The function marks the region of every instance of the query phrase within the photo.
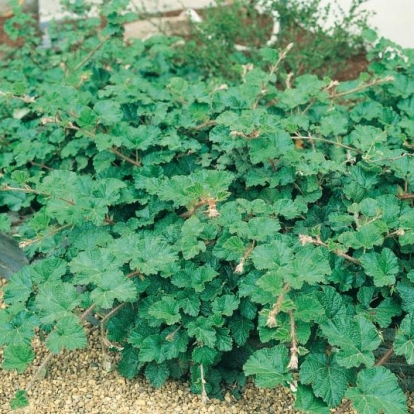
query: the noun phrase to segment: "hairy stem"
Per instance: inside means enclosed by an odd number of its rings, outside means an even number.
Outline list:
[[[75,67],[72,72],[76,72],[78,70],[88,62],[91,58],[103,45],[110,37],[110,35],[107,35],[95,48],[91,50],[85,58],[77,65]]]
[[[293,313],[290,309],[288,312],[290,321],[290,330],[291,344],[290,353],[291,353],[290,357],[290,361],[288,365],[288,369],[295,370],[299,369],[298,368],[298,361],[299,351],[297,339],[296,337],[295,322],[293,315]]]
[[[209,398],[208,398],[205,386],[206,383],[204,373],[204,369],[203,364],[200,364],[200,372],[202,391],[201,396],[203,404],[206,404],[209,400]]]
[[[283,288],[284,292],[280,295],[278,297],[273,307],[268,316],[267,322],[267,326],[271,328],[276,327],[277,325],[276,317],[280,311],[281,306],[283,302],[285,295],[290,289],[290,286],[286,283]]]
[[[380,84],[394,81],[394,77],[390,76],[386,76],[388,77],[376,79],[371,82],[364,84],[360,85],[357,87],[350,90],[339,93],[332,93],[330,97],[335,98],[358,92],[376,85]]]
[[[361,151],[357,149],[340,143],[336,141],[332,141],[328,139],[317,137],[312,137],[308,136],[308,137],[297,135],[291,138],[294,140],[307,140],[312,142],[313,141],[318,141],[333,145],[355,152],[362,155],[362,151]]]
[[[36,371],[32,376],[29,382],[26,386],[25,389],[27,393],[30,389],[31,389],[35,382],[41,375],[44,369],[45,369],[52,359],[54,355],[52,352],[49,352],[45,358],[43,360],[41,364]]]

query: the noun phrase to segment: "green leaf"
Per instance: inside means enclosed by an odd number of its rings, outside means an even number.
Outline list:
[[[94,105],[93,110],[97,113],[99,122],[105,125],[114,125],[118,123],[122,120],[123,114],[119,103],[115,101],[109,100],[100,100]]]
[[[206,365],[206,366],[213,365],[214,361],[218,354],[218,351],[214,349],[210,348],[206,346],[201,346],[203,347],[197,347],[193,350],[192,354],[192,358],[193,362]]]
[[[217,340],[217,336],[216,331],[213,327],[212,321],[210,319],[203,317],[199,317],[194,321],[189,323],[187,327],[188,335],[195,337],[198,342],[212,348],[214,347]]]
[[[340,366],[336,361],[335,357],[328,357],[324,354],[311,353],[307,356],[305,360],[301,365],[299,374],[302,383],[311,385],[314,392],[315,396],[322,398],[327,405],[332,408],[337,406],[341,401],[345,393],[347,386],[347,372],[345,368]]]
[[[40,312],[40,319],[42,323],[49,324],[69,316],[73,316],[72,312],[81,302],[81,298],[75,287],[68,283],[60,283],[62,284],[52,286],[46,285],[39,286],[39,292],[35,299],[35,303]]]
[[[372,368],[364,369],[358,373],[356,387],[349,388],[345,394],[346,398],[350,399],[358,413],[367,414],[376,414],[379,412],[386,414],[405,414],[407,411],[406,399],[403,392],[399,386],[396,376],[383,367],[376,367]]]
[[[196,268],[191,264],[186,267],[186,268],[172,276],[172,283],[178,287],[183,288],[189,287],[193,288],[197,292],[202,292],[205,288],[205,284],[213,280],[218,274],[214,269],[210,267],[202,266]]]
[[[414,313],[409,313],[411,314],[406,315],[400,325],[396,333],[394,344],[394,351],[396,355],[404,355],[406,359],[408,364],[414,364]]]
[[[202,241],[197,240],[197,238],[193,236],[185,236],[180,240],[179,244],[179,247],[182,253],[185,260],[189,260],[193,258],[198,254],[205,251],[206,250],[206,246],[204,242]]]
[[[246,318],[239,316],[235,316],[229,321],[229,325],[234,341],[240,346],[244,345],[249,337],[251,332],[254,328],[254,323],[250,320]]]
[[[382,143],[386,141],[386,133],[381,129],[371,126],[357,125],[351,133],[344,141],[345,144],[353,146],[363,151],[368,151],[372,149],[377,144]]]
[[[218,314],[227,316],[231,316],[236,309],[238,308],[240,301],[235,295],[223,295],[223,296],[216,298],[212,303],[212,309],[214,313],[218,313]]]
[[[166,268],[170,264],[178,260],[177,255],[167,243],[161,238],[154,235],[147,235],[137,242],[134,250],[131,262],[131,267],[136,269],[146,275],[156,274]]]
[[[181,352],[185,352],[187,348],[188,337],[185,331],[179,331],[175,328],[171,327],[170,331],[165,331],[160,335],[157,334],[146,337],[141,344],[131,340],[129,341],[140,349],[139,358],[140,361],[145,362],[155,361],[160,364],[166,360],[170,360],[178,357]]]
[[[318,283],[323,283],[325,280],[327,275],[331,273],[331,268],[324,248],[308,245],[297,250],[293,264],[293,275],[286,274],[285,280],[288,284],[297,289],[300,289],[304,281],[310,285],[314,285]]]
[[[197,316],[199,313],[199,311],[201,303],[199,299],[193,292],[188,289],[184,290],[186,291],[180,291],[177,296],[177,300],[179,304],[179,305],[183,312],[191,316]]]
[[[224,259],[230,261],[239,261],[242,256],[244,255],[246,248],[244,241],[240,237],[236,236],[230,236],[226,234],[218,240],[213,249],[213,253],[216,257]]]
[[[403,282],[399,282],[397,285],[397,290],[401,298],[402,303],[401,306],[404,311],[409,313],[414,312],[414,287],[411,282],[405,281]]]
[[[3,287],[4,293],[3,297],[5,302],[10,305],[16,302],[25,302],[29,297],[32,291],[33,283],[32,284],[31,272],[29,267],[23,267],[19,272],[14,274],[10,279],[8,283]]]
[[[378,324],[382,328],[387,328],[391,324],[392,320],[395,316],[399,316],[402,312],[400,304],[395,297],[389,297],[384,299],[376,306],[374,308],[370,307],[370,303],[375,299],[371,296],[373,295],[375,289],[373,286],[372,289],[361,287],[358,293],[358,299],[362,302],[363,306],[357,306],[358,313],[362,314],[369,320]],[[362,297],[361,293],[370,289],[370,294],[366,296],[365,301]]]
[[[95,126],[96,121],[97,117],[95,112],[89,107],[88,106],[84,106],[81,110],[77,119],[77,124],[82,128],[86,128]]]
[[[168,325],[172,325],[180,321],[181,317],[179,311],[180,305],[176,298],[168,296],[164,296],[161,300],[154,303],[148,310],[148,314],[156,318],[164,321]]]
[[[251,255],[251,258],[257,270],[268,269],[273,269],[277,270],[281,267],[286,267],[292,262],[293,258],[293,254],[292,250],[288,247],[286,243],[275,240],[269,243],[258,246],[254,249]]]
[[[9,345],[4,350],[2,367],[6,370],[12,370],[16,369],[18,373],[22,373],[34,359],[35,355],[32,349],[29,345],[19,345],[15,346]]]
[[[244,365],[243,369],[246,375],[255,375],[255,382],[256,386],[261,387],[273,388],[278,385],[286,386],[292,379],[292,375],[289,371],[287,367],[289,363],[289,358],[287,348],[282,345],[277,345],[277,346],[256,351],[250,357]]]
[[[61,277],[66,274],[67,268],[67,263],[63,260],[55,257],[51,257],[40,261],[34,264],[31,270],[32,281],[36,284],[47,283],[51,283],[53,284],[61,282]]]
[[[105,272],[97,283],[97,287],[91,292],[90,297],[98,306],[108,309],[112,307],[115,300],[122,302],[129,302],[134,301],[137,297],[137,291],[132,280],[126,278],[121,271]]]
[[[38,326],[39,322],[38,318],[24,309],[20,311],[15,315],[10,315],[7,310],[0,316],[4,316],[0,320],[0,345],[4,344],[16,346],[29,345],[34,335],[34,329]]]
[[[170,372],[167,364],[164,362],[160,364],[151,362],[146,365],[145,371],[145,375],[146,377],[154,387],[158,388],[162,386],[168,378],[170,374]]]
[[[378,324],[381,328],[385,328],[391,325],[393,317],[400,316],[402,312],[400,304],[396,297],[385,298],[377,307],[371,309],[370,319]]]
[[[372,323],[362,316],[358,315],[352,318],[348,317],[346,318],[338,317],[328,320],[320,325],[322,332],[327,338],[330,344],[340,348],[336,356],[336,360],[338,364],[347,368],[358,367],[362,364],[368,367],[373,367],[375,360],[373,352],[381,343],[381,339]]]
[[[303,211],[303,205],[295,200],[295,201],[290,199],[282,198],[275,201],[274,206],[275,214],[285,217],[287,219],[292,219],[298,217]]]
[[[87,347],[87,340],[84,328],[81,326],[77,317],[73,316],[71,317],[66,317],[58,321],[54,330],[50,333],[46,339],[46,345],[51,352],[57,354],[64,349],[70,350],[81,349]]]
[[[181,232],[183,237],[188,236],[199,236],[203,231],[205,227],[205,224],[200,221],[197,217],[197,216],[192,215],[189,219],[185,220],[181,228]]]
[[[233,346],[233,342],[229,329],[225,328],[221,328],[217,327],[216,330],[216,339],[217,337],[216,347],[218,350],[223,352],[227,351],[231,351]]]
[[[248,142],[250,157],[252,164],[266,163],[270,159],[276,159],[294,149],[293,141],[290,135],[286,131],[280,130],[274,133],[266,133],[261,135],[256,139],[249,140]]]
[[[256,284],[262,289],[267,292],[269,292],[276,296],[280,295],[283,291],[284,277],[288,271],[293,271],[290,269],[283,268],[279,268],[281,269],[268,271],[261,277],[257,280]]]
[[[317,298],[325,310],[325,314],[328,319],[332,319],[336,317],[341,318],[346,317],[347,313],[347,309],[346,305],[344,301],[344,297],[337,292],[333,287],[323,287],[322,292],[318,292]]]
[[[294,301],[296,308],[294,315],[295,320],[300,320],[305,322],[309,322],[314,320],[318,320],[324,314],[324,310],[322,306],[315,296],[311,295],[312,294],[307,295],[299,293],[294,299]]]
[[[70,263],[71,272],[75,274],[74,283],[79,284],[87,284],[91,283],[96,284],[105,273],[110,273],[113,271],[117,271],[121,263],[118,257],[108,248],[95,248],[81,253],[74,257]]]
[[[363,255],[360,259],[366,273],[370,276],[374,278],[374,284],[379,287],[391,285],[395,283],[395,276],[399,271],[399,267],[397,258],[391,250],[387,248],[383,248],[381,253],[370,252]]]
[[[134,378],[138,373],[144,364],[140,362],[138,356],[139,350],[133,347],[128,344],[126,344],[121,352],[122,358],[118,363],[117,367],[120,374],[124,377],[130,379]]]
[[[275,218],[257,217],[253,217],[255,218],[250,219],[248,223],[248,228],[249,232],[248,237],[253,240],[260,241],[265,241],[274,237],[279,231],[281,227],[280,226],[279,221]]]
[[[129,127],[124,131],[124,135],[125,145],[129,148],[133,149],[146,150],[151,146],[158,142],[161,137],[161,131],[158,127],[151,125],[139,125],[137,128]]]
[[[295,402],[294,408],[303,411],[307,413],[316,414],[329,414],[330,410],[328,406],[324,403],[322,399],[315,397],[313,390],[308,386],[298,385]]]
[[[382,235],[380,230],[376,227],[374,223],[370,223],[359,228],[357,232],[352,231],[342,233],[338,238],[339,242],[343,243],[347,248],[359,249],[362,248],[367,249],[371,249],[375,246],[380,246],[383,242],[384,239]]]
[[[10,404],[12,410],[17,410],[15,409],[23,408],[29,406],[29,401],[28,399],[26,390],[19,390],[17,391],[16,391],[13,398],[11,399]]]

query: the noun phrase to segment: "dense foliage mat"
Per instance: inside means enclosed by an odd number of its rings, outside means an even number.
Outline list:
[[[85,321],[92,313],[100,322],[104,348],[122,353],[117,370],[128,379],[143,373],[153,385],[160,386],[169,378],[190,378],[193,392],[219,396],[221,383],[231,384],[236,391],[244,385],[245,375],[253,375],[259,387],[289,386],[296,394],[296,408],[321,414],[339,405],[346,396],[360,413],[406,413],[405,398],[395,375],[382,365],[393,352],[414,363],[414,156],[414,54],[382,39],[370,52],[372,74],[364,73],[356,80],[342,83],[308,74],[278,79],[278,70],[289,49],[261,48],[259,60],[240,69],[240,80],[225,83],[188,70],[177,55],[177,39],[159,36],[125,45],[122,39],[123,3],[113,1],[104,6],[105,27],[99,19],[79,20],[77,30],[50,27],[51,49],[34,48],[36,37],[0,63],[1,231],[9,232],[17,214],[24,218],[17,231],[31,264],[12,276],[3,293],[7,308],[0,311],[0,343],[4,348],[2,369],[25,371],[35,356],[30,344],[35,334],[43,338],[51,354],[86,347]],[[389,327],[396,328],[395,340],[387,354],[378,359],[375,352],[383,341],[381,331]],[[17,391],[14,407],[27,404],[25,391]],[[19,28],[31,32],[30,24]]]

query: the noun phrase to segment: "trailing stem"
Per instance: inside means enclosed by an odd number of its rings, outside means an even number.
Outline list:
[[[202,401],[205,405],[209,400],[209,398],[208,398],[205,386],[206,383],[204,373],[204,369],[203,364],[200,364],[200,374],[202,391],[201,395]]]
[[[299,239],[302,246],[303,246],[309,243],[319,246],[322,246],[328,249],[328,245],[326,243],[322,242],[319,236],[315,238],[310,237],[312,236],[302,235],[303,234],[299,235]],[[357,265],[361,265],[361,264],[360,260],[356,259],[349,255],[343,252],[338,249],[334,249],[333,253],[340,257],[341,257]]]
[[[233,272],[239,274],[243,273],[244,269],[245,262],[248,258],[254,249],[255,245],[255,244],[254,240],[249,247],[246,250],[243,256],[240,260],[240,261]]]
[[[277,322],[276,318],[280,311],[281,306],[284,300],[285,294],[290,290],[290,286],[286,283],[283,288],[284,292],[280,295],[278,297],[273,307],[268,316],[267,323],[266,323],[269,328],[273,328],[277,326]]]
[[[290,361],[288,365],[288,369],[295,370],[299,369],[298,368],[298,361],[299,351],[295,327],[295,321],[293,315],[293,313],[290,309],[288,312],[290,320],[290,334],[291,340],[290,357]]]

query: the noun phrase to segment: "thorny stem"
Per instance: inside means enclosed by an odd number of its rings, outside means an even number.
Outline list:
[[[315,239],[310,236],[302,235],[302,233],[299,237],[299,238],[301,245],[305,245],[309,243],[311,243],[318,246],[322,246],[328,249],[328,245],[326,243],[322,242],[319,236],[318,235]],[[361,264],[360,260],[356,259],[349,255],[337,249],[332,251],[337,255],[357,265]]]
[[[399,199],[404,200],[410,200],[414,199],[414,194],[410,193],[403,193],[405,194],[401,194],[397,196]]]
[[[130,273],[126,275],[127,278],[131,278],[137,276],[141,276],[141,274],[139,270],[137,270],[135,271]]]
[[[384,364],[393,354],[394,352],[394,348],[391,346],[388,350],[379,360],[375,362],[374,366],[380,366]]]
[[[248,258],[254,249],[255,245],[255,244],[254,240],[249,247],[246,250],[243,256],[240,260],[239,264],[237,265],[234,271],[234,273],[242,273],[244,270],[244,266],[245,262]]]
[[[386,76],[388,77],[372,80],[374,81],[359,86],[350,90],[339,93],[332,93],[330,97],[335,98],[343,96],[357,92],[379,84],[390,82],[394,82],[394,77],[390,76]]]
[[[106,314],[104,318],[100,321],[101,326],[104,326],[107,321],[121,309],[126,305],[126,302],[124,302],[122,303],[116,307],[112,309],[111,310],[108,314]]]
[[[197,210],[201,207],[207,203],[205,201],[201,201],[192,207],[187,211],[181,214],[180,213],[180,217],[185,219],[189,218],[193,215],[194,215]]]
[[[198,125],[191,129],[198,131],[196,130],[200,130],[206,127],[207,127],[218,124],[217,123],[217,121],[212,120],[208,120]]]
[[[0,186],[0,191],[19,191],[25,193],[29,193],[33,194],[42,195],[46,197],[51,197],[52,195],[47,193],[38,191],[31,188],[27,185],[26,184],[23,188],[17,187],[12,187],[6,184],[7,185]],[[58,197],[58,199],[71,205],[76,205],[73,201]]]
[[[0,91],[0,96],[10,97],[14,99],[20,100],[26,103],[31,103],[35,102],[36,98],[27,95],[19,96],[11,94],[11,93]]]
[[[270,67],[270,72],[269,70],[270,75],[273,75],[276,71],[279,65],[286,57],[288,53],[292,48],[294,45],[295,44],[291,43],[287,45],[287,46],[280,54],[278,59],[276,63]]]
[[[113,147],[109,150],[119,157],[128,162],[138,167],[141,167],[142,165],[139,161],[135,161],[128,157],[123,154],[116,149],[116,148]]]
[[[143,165],[138,161],[136,161],[130,158],[123,154],[114,147],[113,147],[108,150],[110,151],[116,155],[129,163],[138,167],[140,167]],[[76,130],[93,139],[97,136],[93,133],[78,127],[71,123],[69,123],[66,127],[69,129]]]
[[[205,405],[209,400],[209,398],[208,398],[205,386],[206,383],[204,375],[204,369],[203,364],[200,364],[200,372],[202,391],[201,395],[202,401]]]
[[[84,64],[88,62],[88,61],[103,45],[110,37],[110,35],[108,35],[104,37],[104,38],[95,48],[91,50],[88,54],[73,70],[73,72],[75,72],[81,68]]]
[[[19,244],[20,249],[21,248],[24,248],[30,245],[38,242],[48,237],[52,236],[61,231],[72,226],[72,224],[67,224],[63,226],[53,230],[44,236],[38,237],[32,240],[21,241]]]
[[[22,188],[16,187],[12,187],[6,184],[0,187],[0,191],[17,191],[25,193],[30,193],[39,195],[50,196],[49,194],[35,190],[26,185]]]
[[[291,344],[290,353],[291,351],[290,361],[288,365],[288,369],[295,370],[299,369],[298,368],[298,358],[299,352],[295,329],[295,321],[293,317],[293,313],[290,309],[288,312],[290,320],[290,330]]]
[[[93,310],[96,306],[96,304],[93,304],[82,313],[79,318],[80,318],[81,321],[84,321],[86,318]]]
[[[290,286],[286,283],[283,288],[284,292],[278,296],[277,300],[274,305],[268,316],[267,323],[266,323],[268,327],[273,328],[277,326],[276,316],[277,316],[280,311],[281,306],[283,302],[285,295],[290,289]]]
[[[43,164],[39,164],[35,162],[30,161],[32,162],[30,162],[31,165],[41,167],[39,168],[45,169],[49,171],[53,171],[53,168],[51,168]]]
[[[318,141],[326,143],[337,146],[343,148],[344,148],[350,151],[353,151],[359,154],[363,154],[361,153],[363,152],[357,149],[338,142],[329,140],[324,138],[316,137],[312,137],[308,136],[308,137],[296,135],[297,136],[292,137],[293,140],[308,140],[312,142],[313,141]]]
[[[174,340],[174,336],[180,331],[181,327],[182,329],[181,325],[177,327],[174,331],[167,335],[165,339],[170,342]]]
[[[52,359],[54,355],[51,351],[48,354],[36,371],[32,376],[31,379],[27,385],[26,384],[25,391],[27,392],[31,389],[35,382],[42,373],[43,370],[45,369]]]
[[[384,159],[373,161],[375,162],[382,161],[388,161],[392,162],[402,158],[409,157],[410,157],[414,156],[414,154],[408,153],[404,153],[399,156],[391,158]]]

